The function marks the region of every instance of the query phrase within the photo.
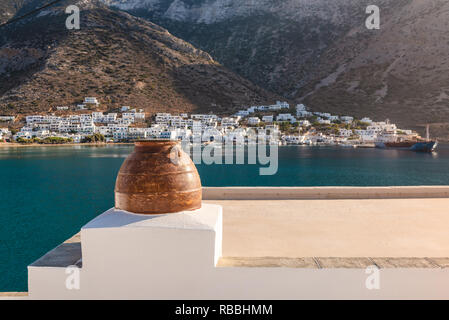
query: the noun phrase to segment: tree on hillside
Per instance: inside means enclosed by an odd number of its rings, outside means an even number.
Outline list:
[[[105,139],[104,135],[97,133],[94,134],[89,136],[84,137],[81,142],[84,143],[92,143],[105,142],[106,139]]]

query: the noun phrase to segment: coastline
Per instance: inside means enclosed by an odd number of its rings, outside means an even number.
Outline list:
[[[77,147],[81,146],[100,147],[124,145],[134,145],[134,142],[125,142],[107,143],[103,142],[97,143],[76,143],[54,144],[42,144],[34,143],[28,144],[16,143],[4,142],[0,142],[0,149],[5,148],[9,148],[44,147]],[[316,148],[325,147],[334,147],[343,149],[356,149],[377,148],[373,145],[369,144],[355,145],[348,148],[348,146],[340,145],[336,145],[320,144],[316,145],[294,144],[288,144],[284,145],[279,145],[279,147],[318,147]],[[448,144],[444,142],[439,145],[440,147],[446,145]],[[247,146],[247,144],[244,145]]]
[[[38,147],[67,147],[90,146],[95,146],[99,147],[102,146],[129,145],[134,145],[134,142],[128,142],[106,143],[76,143],[54,144],[44,144],[32,143],[28,144],[24,143],[18,143],[0,142],[0,148],[15,148]],[[277,147],[296,147],[300,146],[309,147],[340,147],[344,149],[346,148],[341,146],[335,145],[324,145],[326,144],[318,145],[311,145],[288,144],[286,145],[280,145]],[[244,145],[247,146],[247,144]],[[374,146],[371,147],[374,148]]]
[[[0,148],[13,148],[34,147],[64,147],[85,146],[99,146],[120,145],[132,145],[135,143],[118,142],[120,143],[77,143],[55,144],[40,144],[34,143],[30,144],[10,143],[0,143]]]

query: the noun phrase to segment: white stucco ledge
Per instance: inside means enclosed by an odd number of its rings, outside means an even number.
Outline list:
[[[254,199],[235,200],[236,189],[216,190],[214,197],[206,191],[202,209],[196,211],[154,216],[138,215],[118,210],[111,209],[95,218],[81,229],[80,235],[55,249],[28,267],[29,299],[391,299],[449,299],[449,240],[447,240],[449,199],[427,197],[364,199],[277,199],[265,188],[262,193],[250,193]],[[73,263],[79,267],[80,289],[66,289],[66,266]],[[366,287],[367,269],[372,267],[379,271],[380,287],[373,290]],[[220,198],[230,192],[230,198]],[[242,188],[240,197],[247,192]],[[279,189],[271,192],[285,192]],[[79,245],[68,246],[71,242]]]
[[[80,267],[82,267],[81,244],[80,238],[80,234],[78,233],[55,248],[47,253],[43,256],[31,264],[30,267],[67,267],[73,265]]]
[[[334,187],[203,187],[203,200],[291,200],[295,199],[299,200],[334,199],[394,199],[417,198],[449,198],[449,186],[398,186],[376,187],[343,187],[338,186]]]
[[[150,298],[154,299],[169,298],[177,292],[177,287],[194,288],[199,279],[216,265],[221,255],[222,206],[204,203],[201,209],[171,214],[153,215],[139,215],[120,210],[110,209],[97,217],[81,228],[80,238],[82,243],[63,243],[39,259],[28,267],[29,298],[34,299],[74,299],[127,298]],[[68,277],[67,266],[79,265],[80,289],[68,289],[66,283]],[[78,260],[82,252],[82,260]]]
[[[81,229],[83,267],[89,268],[106,267],[109,259],[111,263],[116,264],[117,257],[127,262],[134,261],[137,265],[153,267],[155,259],[159,259],[169,265],[187,264],[192,259],[194,266],[216,264],[221,254],[222,207],[217,205],[203,203],[202,208],[196,210],[170,214],[152,215],[135,214],[120,210],[111,209],[92,220]],[[107,256],[108,250],[112,250],[111,256]],[[99,266],[98,257],[103,257]],[[143,253],[148,254],[147,261]]]
[[[28,300],[28,292],[0,292],[0,300]]]

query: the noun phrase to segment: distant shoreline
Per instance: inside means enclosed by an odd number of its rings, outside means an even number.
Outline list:
[[[134,143],[132,142],[102,143],[76,143],[54,144],[40,144],[36,143],[26,144],[18,143],[0,142],[0,148],[15,148],[38,147],[68,147],[89,146],[104,147],[108,146],[123,145],[134,145]],[[346,147],[335,145],[336,146],[324,145],[313,145],[313,146],[293,144],[286,145],[282,145],[278,147],[290,147],[294,146],[299,147],[336,147],[344,149],[349,149]],[[373,146],[367,146],[361,145],[354,149],[376,148]],[[444,143],[440,143],[440,146],[447,145],[445,141]]]
[[[135,143],[121,143],[123,142],[117,143],[76,143],[54,144],[41,144],[35,143],[27,144],[15,143],[11,143],[5,142],[7,143],[0,143],[0,148],[12,148],[33,147],[59,147],[86,146],[99,146],[120,145],[132,145]]]

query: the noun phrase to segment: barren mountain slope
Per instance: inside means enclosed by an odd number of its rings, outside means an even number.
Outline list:
[[[81,5],[81,30],[66,30],[64,9],[67,3],[43,12],[36,17],[3,29],[0,35],[0,107],[2,112],[32,112],[46,110],[51,106],[76,103],[81,101],[84,96],[96,96],[109,107],[116,107],[124,104],[144,108],[148,111],[214,111],[219,113],[228,112],[243,104],[264,103],[280,98],[263,90],[225,68],[212,59],[208,54],[173,36],[164,29],[150,22],[133,17],[125,13],[112,11],[102,5],[84,1]]]
[[[232,0],[102,0],[109,5],[155,21],[167,28],[171,32],[208,52],[219,61],[242,75],[263,86],[286,96],[294,96],[302,93],[301,88],[314,77],[319,57],[329,48],[338,43],[353,27],[365,25],[366,6],[373,3],[369,0],[257,0],[252,1]],[[380,0],[375,3],[381,6],[383,14],[389,14],[412,0]]]
[[[305,102],[313,109],[360,116],[371,116],[378,120],[390,118],[403,126],[415,126],[426,123],[444,123],[449,121],[448,89],[449,83],[448,62],[449,45],[449,0],[381,0],[374,3],[369,0],[264,0],[252,1],[230,0],[104,0],[107,4],[156,21],[178,36],[209,52],[216,60],[257,84],[284,96]],[[369,30],[365,27],[366,7],[371,4],[379,5],[381,12],[381,30]]]
[[[316,109],[378,117],[387,117],[406,126],[416,126],[434,122],[433,133],[440,135],[448,134],[439,129],[441,125],[449,122],[449,2],[440,0],[413,0],[409,5],[405,6],[398,12],[381,20],[381,29],[365,38],[366,30],[360,27],[352,30],[346,35],[345,39],[330,49],[321,57],[318,69],[322,72],[303,90],[310,93],[304,100]]]
[[[13,17],[16,13],[20,7],[22,1],[8,0],[7,1],[3,0],[1,1],[0,2],[0,24],[1,24],[7,21]]]

